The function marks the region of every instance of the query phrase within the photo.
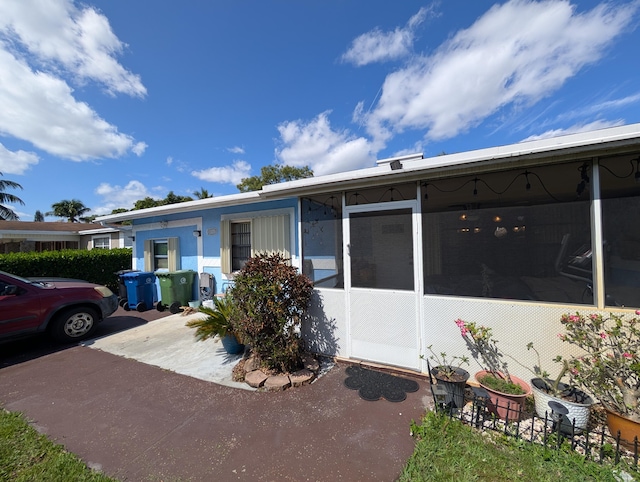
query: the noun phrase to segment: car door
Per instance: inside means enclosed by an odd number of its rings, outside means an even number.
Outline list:
[[[4,294],[0,295],[0,336],[33,331],[37,329],[43,321],[41,314],[41,306],[39,289],[32,285],[7,277],[0,277],[0,293],[4,293],[4,287],[8,285],[15,285],[17,289],[15,294]]]

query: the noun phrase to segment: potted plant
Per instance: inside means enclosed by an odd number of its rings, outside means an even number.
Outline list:
[[[535,352],[538,362],[532,369],[515,360],[519,364],[533,373],[535,377],[531,379],[531,387],[534,398],[535,409],[537,414],[540,418],[550,417],[551,413],[549,402],[554,401],[564,406],[569,411],[565,416],[568,421],[567,425],[573,427],[578,433],[586,428],[589,420],[591,405],[595,402],[589,395],[575,386],[561,381],[570,371],[569,361],[561,356],[554,357],[554,362],[561,363],[562,367],[555,378],[551,379],[549,373],[542,368],[540,355],[531,342],[527,345],[527,349]]]
[[[517,420],[521,418],[526,397],[531,394],[531,387],[523,380],[510,374],[504,356],[497,346],[497,340],[492,338],[492,331],[489,327],[478,325],[474,322],[466,322],[458,318],[454,323],[459,327],[461,334],[474,358],[484,369],[475,374],[476,381],[490,394],[487,406],[490,411],[503,419],[512,420]]]
[[[629,318],[622,314],[611,313],[607,316],[599,313],[584,315],[579,313],[562,315],[561,321],[567,333],[559,335],[563,340],[584,350],[584,354],[570,359],[568,363],[571,382],[597,398],[606,410],[609,429],[614,436],[620,433],[622,443],[631,448],[636,437],[640,440],[640,320],[637,316],[640,311],[636,311],[634,316]]]
[[[453,408],[462,408],[464,405],[464,392],[467,380],[469,379],[469,372],[462,368],[463,364],[469,365],[469,359],[465,356],[461,357],[455,356],[448,358],[446,353],[442,352],[438,355],[430,346],[426,348],[431,352],[430,359],[435,362],[435,366],[431,367],[429,363],[430,374],[436,379],[438,384],[443,386],[447,393],[445,400],[446,405]]]
[[[196,328],[195,336],[198,341],[202,341],[217,336],[219,336],[225,350],[230,354],[237,354],[244,351],[244,346],[237,340],[234,329],[233,316],[234,304],[231,296],[228,295],[214,298],[214,307],[200,306],[198,311],[208,316],[192,320],[185,324],[192,328]]]

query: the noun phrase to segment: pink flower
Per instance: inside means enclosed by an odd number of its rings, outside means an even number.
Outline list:
[[[599,335],[601,339],[605,339],[607,336],[608,335],[604,332],[600,332]]]
[[[640,310],[636,310],[635,313],[636,315],[640,315]]]
[[[569,321],[573,322],[571,323],[576,323],[580,322],[580,316],[576,315],[572,315],[570,316],[569,317]]]
[[[572,375],[578,375],[578,373],[579,373],[577,369],[573,368],[571,368],[570,371]]]
[[[557,337],[564,341],[566,339],[566,335],[561,333],[560,333],[556,336],[559,336]]]
[[[461,335],[464,337],[468,332],[469,330],[466,328],[465,323],[462,319],[458,319],[456,320],[455,321],[456,325],[460,328]]]
[[[622,355],[623,357],[627,358],[631,358],[634,356],[631,353],[625,352]]]

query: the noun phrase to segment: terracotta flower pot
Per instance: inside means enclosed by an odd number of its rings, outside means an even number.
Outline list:
[[[448,378],[442,374],[442,368],[436,367],[431,368],[431,373],[438,382],[438,385],[442,385],[446,389],[447,393],[445,400],[445,404],[449,407],[456,408],[463,408],[464,404],[464,392],[467,381],[470,375],[466,370],[460,368],[456,368],[454,377]]]
[[[607,415],[607,425],[613,437],[617,437],[618,431],[620,434],[620,444],[627,449],[631,451],[635,451],[635,446],[634,439],[637,439],[638,450],[640,450],[640,422],[632,420],[624,416],[605,407]]]
[[[582,391],[574,387],[571,387],[563,383],[559,383],[558,387],[567,396],[559,397],[547,393],[546,385],[542,378],[535,378],[531,380],[531,387],[534,397],[537,417],[551,419],[552,411],[548,404],[551,401],[555,401],[561,404],[568,409],[567,419],[569,427],[575,427],[576,431],[581,431],[586,429],[589,419],[591,406],[594,402],[592,398]]]
[[[490,398],[487,402],[487,407],[489,411],[504,420],[515,421],[520,420],[523,413],[525,400],[531,393],[531,387],[523,380],[515,376],[511,376],[511,380],[516,384],[521,387],[524,393],[520,394],[508,394],[500,392],[482,383],[482,379],[487,376],[494,376],[491,372],[484,370],[475,374],[475,377],[478,382],[488,393]]]

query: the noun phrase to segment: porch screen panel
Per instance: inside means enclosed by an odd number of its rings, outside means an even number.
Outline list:
[[[230,227],[230,220],[222,220],[220,224],[220,245],[221,269],[222,273],[227,274],[231,273],[231,250]]]
[[[601,181],[605,280],[605,303],[610,306],[640,307],[640,223],[640,191],[638,187],[638,159],[637,154],[633,156],[619,156],[600,160],[600,177]]]
[[[338,193],[306,198],[301,200],[303,273],[312,280],[316,288],[329,288],[344,289],[344,283],[342,204],[342,196]]]
[[[439,295],[541,301],[574,304],[593,304],[592,289],[593,285],[591,245],[590,183],[584,180],[590,170],[589,160],[569,163],[514,169],[425,182],[422,187],[424,291],[426,295]]]
[[[412,213],[411,208],[394,210],[354,213],[350,214],[350,232],[351,286],[357,288],[368,288],[398,290],[414,290]]]

